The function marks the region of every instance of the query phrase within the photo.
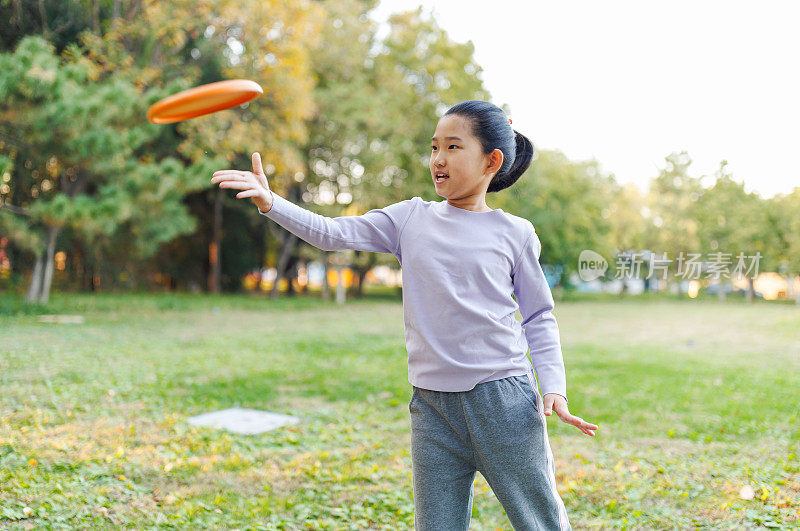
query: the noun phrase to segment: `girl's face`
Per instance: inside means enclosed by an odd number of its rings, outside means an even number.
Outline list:
[[[445,115],[438,121],[431,144],[430,170],[437,194],[448,199],[461,199],[485,193],[492,178],[502,165],[503,159],[502,151],[495,149],[489,154],[484,154],[479,140],[472,134],[467,119],[457,115]],[[436,179],[438,174],[444,174],[448,178]]]

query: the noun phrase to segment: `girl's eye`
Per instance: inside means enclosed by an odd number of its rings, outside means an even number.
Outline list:
[[[455,148],[459,147],[456,145],[451,145],[448,147],[457,147]],[[436,146],[431,146],[431,147],[434,151],[436,148]]]

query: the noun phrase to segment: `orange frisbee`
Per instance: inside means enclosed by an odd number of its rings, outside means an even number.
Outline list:
[[[190,119],[233,107],[250,101],[262,94],[263,90],[259,84],[253,81],[244,79],[235,79],[209,83],[179,92],[162,99],[150,106],[147,112],[147,118],[149,122],[158,124],[171,123]]]

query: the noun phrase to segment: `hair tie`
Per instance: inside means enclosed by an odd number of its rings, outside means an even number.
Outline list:
[[[512,124],[512,120],[513,119],[509,118],[509,123]]]

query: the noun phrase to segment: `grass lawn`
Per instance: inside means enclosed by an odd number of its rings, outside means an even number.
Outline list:
[[[0,367],[0,528],[138,527],[304,529],[413,528],[407,368],[401,301],[393,296],[352,301],[343,306],[308,298],[271,300],[244,296],[164,295],[55,295],[46,307],[32,310],[8,295],[0,300]],[[562,301],[557,306],[572,412],[601,426],[592,438],[553,416],[547,419],[558,484],[574,529],[625,528],[629,529],[800,527],[800,423],[798,419],[800,380],[800,307],[778,304],[629,298],[624,300]],[[299,415],[303,422],[252,437],[187,425],[187,416],[238,406]],[[480,474],[476,476],[472,529],[512,529],[499,503]],[[38,323],[37,313],[83,314],[84,324]],[[743,486],[753,487],[753,499],[739,497]]]

